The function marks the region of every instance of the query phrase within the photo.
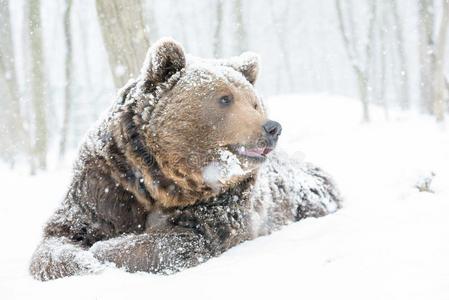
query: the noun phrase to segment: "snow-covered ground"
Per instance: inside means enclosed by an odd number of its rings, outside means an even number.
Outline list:
[[[44,283],[33,280],[27,270],[29,259],[40,238],[42,225],[63,196],[69,180],[70,168],[64,167],[31,178],[19,171],[0,170],[0,230],[2,242],[0,248],[0,299],[251,299],[449,299],[449,131],[429,118],[411,114],[391,113],[390,121],[386,121],[382,110],[374,111],[373,123],[361,124],[359,103],[351,99],[323,96],[292,96],[269,98],[268,104],[272,118],[281,122],[284,129],[279,146],[296,157],[318,164],[333,175],[345,197],[344,208],[332,215],[318,219],[308,219],[286,227],[277,233],[242,244],[198,267],[167,277],[148,274],[129,274],[117,269],[111,269],[100,275],[71,277]],[[420,179],[432,172],[436,174],[431,186],[434,192],[420,192],[414,186]]]

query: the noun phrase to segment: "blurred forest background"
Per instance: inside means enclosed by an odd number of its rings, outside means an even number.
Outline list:
[[[257,87],[265,96],[294,93],[308,94],[323,93],[349,96],[360,100],[361,121],[370,122],[370,105],[383,106],[386,118],[390,109],[412,110],[433,116],[436,121],[443,121],[448,112],[447,43],[449,16],[449,4],[447,0],[99,0],[82,1],[62,0],[0,0],[0,161],[12,168],[24,161],[33,173],[46,169],[49,163],[60,161],[69,152],[74,150],[89,127],[114,100],[116,91],[138,72],[148,47],[161,36],[172,36],[183,44],[187,52],[201,57],[224,57],[237,55],[246,50],[260,52],[262,59],[262,71]]]

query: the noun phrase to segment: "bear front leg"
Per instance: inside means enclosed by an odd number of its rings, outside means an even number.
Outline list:
[[[303,219],[309,217],[321,217],[337,211],[341,207],[342,199],[338,190],[335,184],[330,176],[319,168],[311,164],[298,161],[281,152],[274,152],[268,159],[259,172],[257,181],[251,195],[252,202],[255,219],[254,226],[256,235],[265,235],[279,229],[283,226]]]
[[[69,276],[98,273],[106,267],[93,257],[92,253],[83,248],[72,241],[64,237],[46,237],[39,245],[35,251],[31,260],[30,269],[31,275],[36,279],[43,281],[51,280]]]
[[[95,258],[103,262],[113,262],[117,267],[122,268],[130,272],[136,272],[141,271],[153,273],[170,274],[195,266],[209,259],[211,256],[207,249],[205,240],[201,235],[189,230],[182,230],[175,229],[167,231],[160,231],[135,235],[133,234],[95,243],[90,249]]]

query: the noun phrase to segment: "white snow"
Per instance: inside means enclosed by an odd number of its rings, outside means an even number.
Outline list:
[[[373,110],[373,123],[360,124],[360,105],[356,100],[326,96],[299,96],[293,95],[268,99],[267,108],[272,118],[284,125],[279,147],[293,155],[314,163],[333,175],[345,198],[344,207],[334,214],[318,219],[308,219],[288,226],[276,233],[243,244],[195,268],[168,277],[148,274],[129,274],[117,269],[109,269],[98,275],[71,277],[44,283],[33,280],[28,274],[29,259],[40,238],[41,227],[65,193],[69,180],[70,168],[65,167],[32,177],[21,171],[12,172],[5,168],[0,168],[1,195],[0,208],[0,226],[2,241],[0,249],[0,299],[224,299],[449,299],[449,135],[447,124],[438,125],[430,118],[412,114],[390,112],[390,121],[385,121],[383,110]],[[422,183],[423,178],[429,181],[431,192],[420,192],[416,186]]]
[[[127,71],[125,66],[120,64],[115,67],[114,72],[116,76],[123,76],[126,72]]]
[[[220,149],[218,155],[219,153],[219,160],[209,163],[203,170],[202,175],[206,183],[213,188],[217,190],[223,185],[231,179],[236,176],[240,176],[245,175],[246,171],[242,169],[242,165],[236,155],[227,150]]]

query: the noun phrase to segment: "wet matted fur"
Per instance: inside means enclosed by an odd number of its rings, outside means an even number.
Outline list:
[[[182,47],[170,39],[163,39],[155,44],[149,51],[140,76],[126,85],[103,121],[90,132],[81,147],[68,193],[60,206],[45,226],[43,240],[34,253],[30,267],[31,274],[37,279],[48,280],[72,275],[94,273],[112,264],[132,272],[141,271],[168,274],[197,265],[244,241],[267,234],[285,225],[307,217],[323,216],[338,209],[341,202],[338,192],[329,176],[312,165],[296,162],[279,152],[272,152],[265,159],[265,150],[274,148],[275,142],[266,138],[267,117],[263,105],[254,88],[259,66],[257,56],[250,53],[226,60],[206,60],[185,57]],[[262,155],[256,159],[242,154],[244,148],[264,149]]]

